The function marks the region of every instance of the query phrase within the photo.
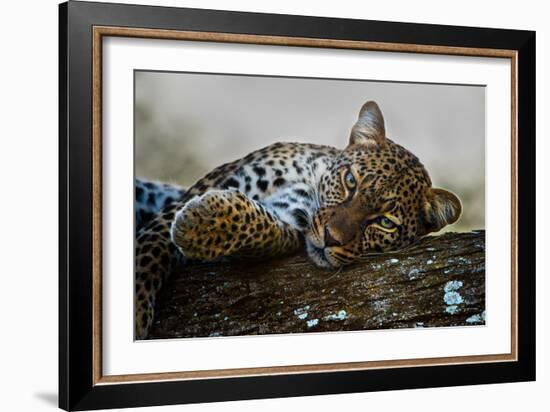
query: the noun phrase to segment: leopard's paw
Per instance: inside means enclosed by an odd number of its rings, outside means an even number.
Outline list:
[[[253,221],[258,219],[258,212],[250,199],[240,192],[235,190],[212,190],[189,201],[176,215],[171,229],[172,239],[184,256],[191,259],[208,260],[213,260],[217,258],[234,254],[244,248],[249,247],[253,243],[256,228],[251,225]]]

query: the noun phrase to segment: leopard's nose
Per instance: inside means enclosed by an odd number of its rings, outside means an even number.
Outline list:
[[[329,226],[325,226],[324,233],[324,240],[325,246],[329,247],[336,246],[341,246],[342,243],[338,240],[333,235],[328,227]]]

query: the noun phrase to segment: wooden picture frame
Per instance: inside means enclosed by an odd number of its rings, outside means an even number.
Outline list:
[[[60,157],[59,386],[59,407],[68,410],[81,410],[327,394],[535,380],[535,32],[524,31],[355,20],[82,2],[70,1],[59,6]],[[510,113],[511,130],[512,232],[511,321],[511,352],[505,354],[310,365],[295,365],[249,368],[107,376],[102,373],[102,180],[106,178],[102,173],[102,39],[109,37],[121,37],[302,47],[502,58],[511,60],[512,90]]]

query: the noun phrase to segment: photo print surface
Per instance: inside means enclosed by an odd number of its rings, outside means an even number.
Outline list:
[[[485,319],[485,87],[476,86],[170,72],[135,71],[135,326],[135,339],[160,339],[484,325]]]

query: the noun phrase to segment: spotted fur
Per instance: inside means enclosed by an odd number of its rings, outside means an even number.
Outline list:
[[[422,236],[455,222],[461,214],[460,200],[451,192],[433,188],[427,172],[416,156],[386,137],[383,115],[375,102],[367,102],[362,108],[357,122],[353,127],[349,144],[344,150],[311,144],[277,143],[251,153],[243,158],[216,168],[184,193],[178,187],[172,190],[180,197],[163,195],[173,189],[162,186],[158,192],[146,187],[159,196],[158,202],[151,197],[151,204],[165,205],[138,233],[136,243],[136,337],[145,339],[152,323],[156,294],[174,267],[186,259],[213,261],[223,258],[244,258],[282,255],[305,248],[312,262],[320,267],[335,268],[365,259],[370,255],[405,247]],[[175,200],[167,203],[168,196]]]
[[[145,179],[136,179],[135,184],[135,219],[136,233],[140,230],[160,212],[165,207],[175,201],[180,200],[185,193],[185,189],[177,185],[165,183],[143,180]]]

